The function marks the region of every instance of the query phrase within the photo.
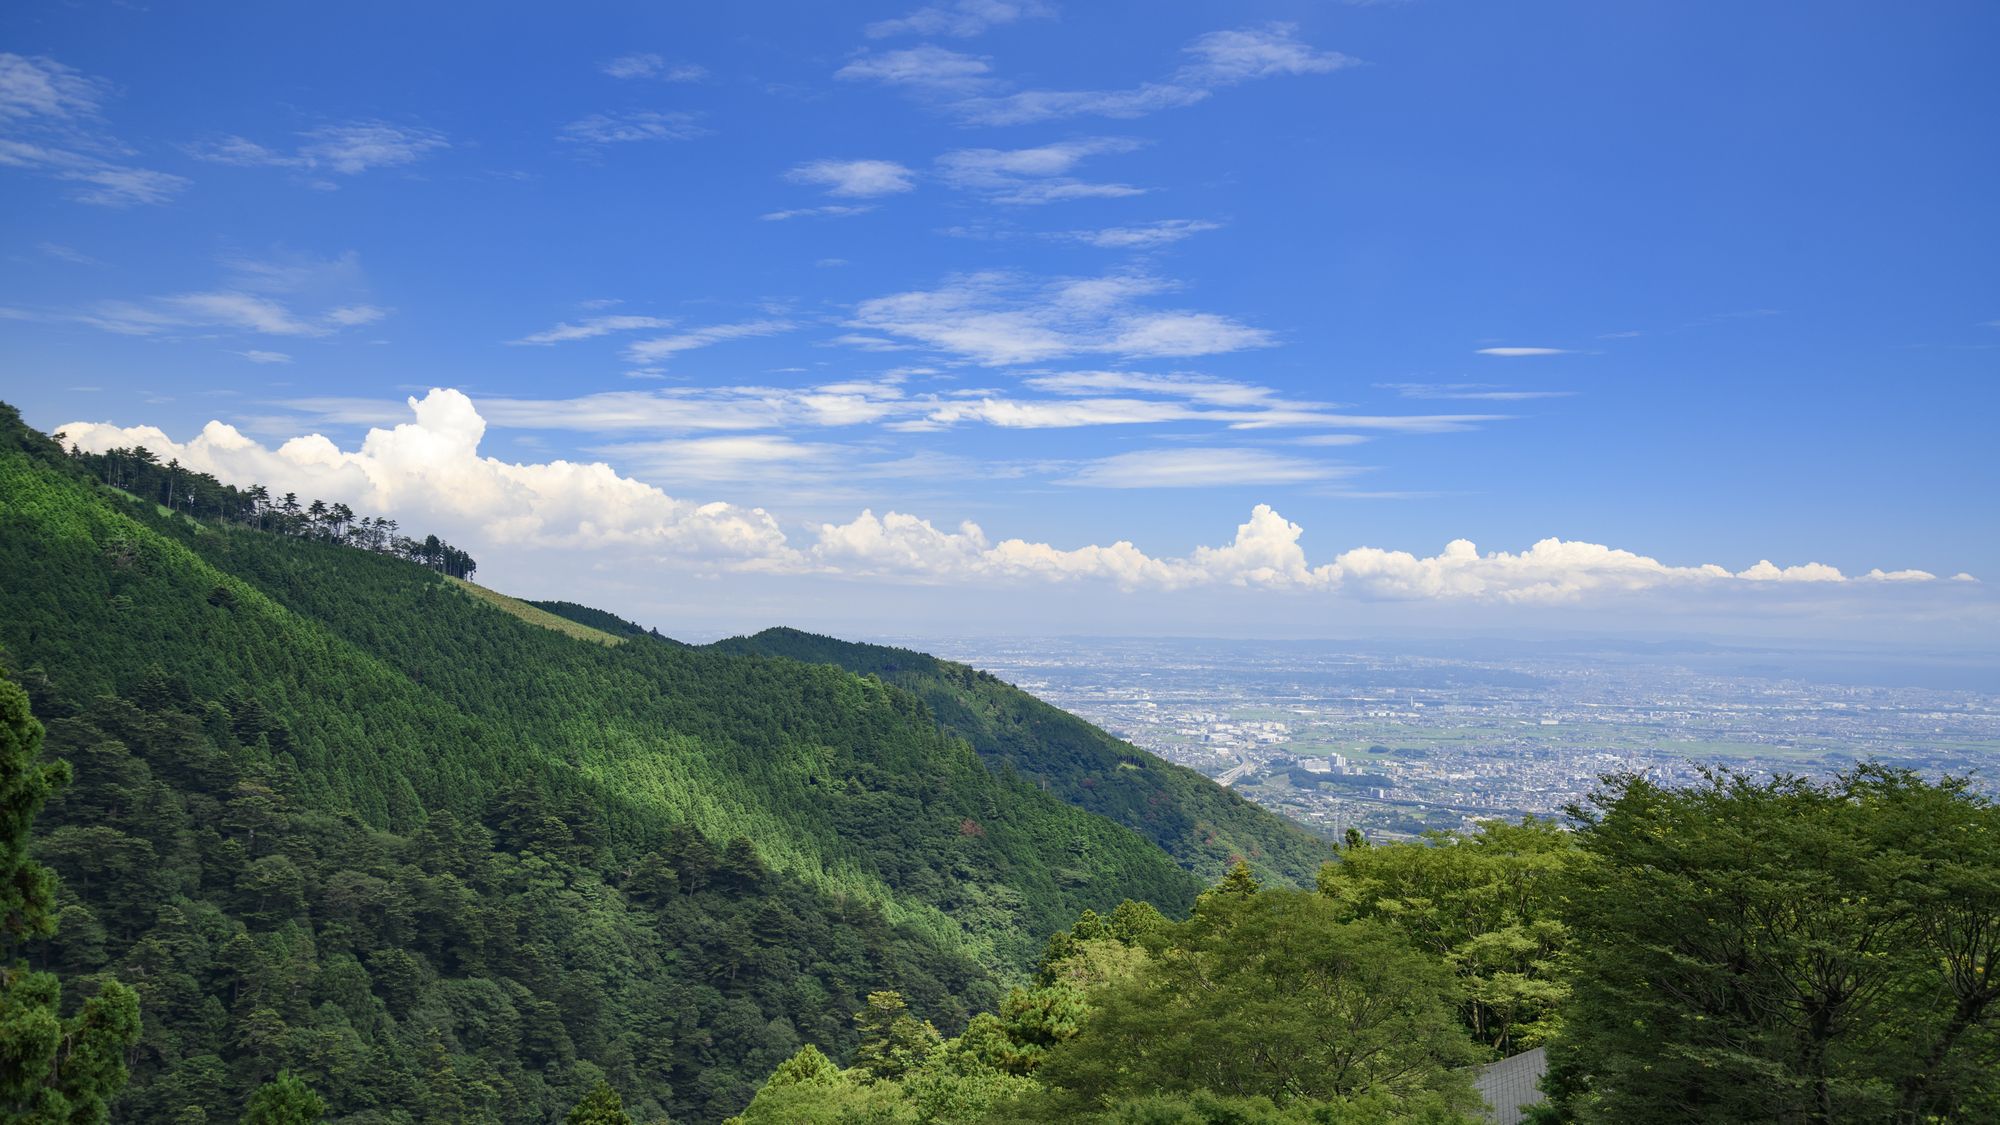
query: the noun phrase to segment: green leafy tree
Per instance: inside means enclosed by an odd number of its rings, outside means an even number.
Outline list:
[[[1505,1055],[1536,1046],[1556,1032],[1567,987],[1562,977],[1569,930],[1560,917],[1563,877],[1579,855],[1574,835],[1553,821],[1530,817],[1517,824],[1489,820],[1470,834],[1435,833],[1413,842],[1349,848],[1340,861],[1322,866],[1318,890],[1338,904],[1345,918],[1382,920],[1404,933],[1415,945],[1453,967],[1463,987],[1461,1015],[1473,1037]]]
[[[621,1096],[608,1083],[599,1082],[569,1113],[565,1119],[566,1125],[634,1125],[633,1120],[626,1111]]]
[[[321,1121],[326,1111],[325,1102],[304,1080],[286,1070],[280,1070],[274,1078],[255,1091],[246,1105],[242,1119],[243,1125],[314,1125]]]
[[[1392,928],[1375,921],[1346,922],[1325,896],[1286,890],[1251,891],[1237,878],[1202,896],[1192,918],[1155,938],[1158,948],[1131,980],[1104,988],[1096,1011],[1076,1035],[1051,1050],[1037,1074],[1052,1090],[1047,1112],[1089,1113],[1136,1096],[1204,1091],[1227,1096],[1326,1101],[1355,1097],[1432,1098],[1447,1106],[1470,1104],[1471,1094],[1460,1068],[1474,1053],[1453,1015],[1456,987],[1445,965],[1414,950]]]
[[[1825,783],[1714,772],[1694,788],[1669,791],[1640,778],[1617,778],[1573,814],[1586,825],[1580,841],[1589,861],[1578,866],[1565,909],[1574,936],[1575,996],[1564,1030],[1550,1049],[1554,1114],[1584,1121],[1836,1122],[2000,1119],[2000,822],[2000,809],[1956,780],[1930,784],[1908,773],[1863,767]]]

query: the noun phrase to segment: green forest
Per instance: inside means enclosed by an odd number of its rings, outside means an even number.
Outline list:
[[[470,556],[332,505],[277,501],[131,455],[79,458],[0,410],[0,1118],[25,1122],[814,1122],[1443,1123],[1481,1120],[1475,1067],[1535,1047],[1549,1054],[1543,1122],[1969,1122],[2000,1120],[2000,808],[1966,783],[1862,767],[1826,781],[1717,774],[1687,790],[1616,776],[1567,815],[1394,844],[1324,841],[974,669],[914,653],[778,629],[709,646],[685,646],[609,613],[562,601],[524,602],[543,625],[466,585]]]

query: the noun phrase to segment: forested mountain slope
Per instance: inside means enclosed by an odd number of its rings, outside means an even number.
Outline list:
[[[0,643],[51,724],[53,750],[96,760],[49,816],[65,835],[51,856],[75,908],[48,957],[141,979],[149,1048],[126,1098],[166,1114],[181,1097],[226,1121],[243,1090],[280,1064],[336,1084],[335,1109],[358,1120],[398,1120],[407,1084],[434,1078],[441,1107],[471,1097],[499,1120],[533,1120],[605,1069],[643,1104],[701,1121],[741,1106],[775,1042],[851,1039],[847,1018],[870,988],[897,986],[946,1024],[985,1004],[1069,916],[1130,897],[1184,910],[1197,881],[1141,836],[987,766],[904,689],[828,666],[646,640],[606,647],[522,622],[411,563],[316,541],[190,518],[103,486],[9,411],[0,424]]]
[[[923,701],[946,731],[966,740],[993,769],[1017,772],[1062,799],[1138,831],[1202,877],[1213,881],[1241,857],[1261,876],[1294,885],[1310,885],[1320,864],[1333,856],[1331,846],[1286,819],[1254,805],[1193,771],[1164,761],[983,671],[906,649],[844,641],[787,628],[775,628],[713,646],[833,665],[905,688]]]

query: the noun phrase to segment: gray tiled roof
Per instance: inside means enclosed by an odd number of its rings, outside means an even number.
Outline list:
[[[1539,1047],[1480,1068],[1474,1078],[1475,1088],[1488,1105],[1486,1120],[1497,1125],[1515,1125],[1522,1120],[1525,1109],[1541,1101],[1544,1096],[1537,1085],[1548,1069],[1545,1050]]]

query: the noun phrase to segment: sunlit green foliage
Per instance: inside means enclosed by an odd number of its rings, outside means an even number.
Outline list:
[[[1557,1116],[1592,1122],[2000,1121],[2000,808],[1956,782],[1928,783],[1905,773],[1862,767],[1823,785],[1789,777],[1765,781],[1719,772],[1692,790],[1670,791],[1638,778],[1617,779],[1580,810],[1584,853],[1565,909],[1576,988],[1550,1055]]]
[[[1344,849],[1341,861],[1322,867],[1318,889],[1338,904],[1343,918],[1382,920],[1398,929],[1417,947],[1451,966],[1462,984],[1461,1015],[1474,1038],[1506,1055],[1537,1046],[1556,1032],[1567,987],[1562,976],[1569,931],[1560,917],[1565,874],[1579,855],[1574,836],[1554,821],[1529,818],[1518,825],[1491,820],[1467,835],[1436,833],[1414,842],[1372,846],[1354,840]]]
[[[44,438],[0,425],[0,640],[51,724],[51,750],[78,763],[78,783],[48,806],[37,854],[65,878],[54,938],[30,951],[41,966],[132,981],[148,1014],[120,1116],[228,1120],[282,1068],[300,1077],[345,1121],[550,1121],[608,1080],[637,1119],[713,1120],[743,1107],[761,1077],[808,1039],[846,1056],[868,992],[893,985],[921,1020],[953,1029],[1030,969],[1041,936],[1085,909],[1136,897],[1184,909],[1197,884],[1144,839],[988,768],[900,689],[837,669],[683,646],[645,635],[610,649],[530,626],[463,595],[438,574],[369,552],[161,511],[102,486]]]
[[[1331,856],[1332,847],[1304,829],[1189,770],[1149,755],[1075,716],[1051,706],[985,672],[904,649],[849,642],[780,627],[717,645],[836,665],[858,674],[877,676],[918,696],[947,730],[967,741],[993,768],[1019,774],[1069,802],[1138,831],[1204,879],[1216,879],[1238,860],[1246,860],[1260,876],[1296,886],[1309,885],[1319,864]]]

